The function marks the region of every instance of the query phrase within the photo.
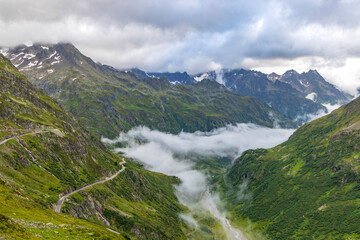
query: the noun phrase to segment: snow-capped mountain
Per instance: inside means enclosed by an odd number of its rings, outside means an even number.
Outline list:
[[[327,103],[346,103],[352,98],[349,94],[342,92],[333,85],[329,83],[315,70],[300,74],[293,70],[287,71],[284,75],[279,75],[275,73],[267,74],[257,71],[241,69],[223,69],[217,72],[213,71],[197,74],[193,76],[195,80],[200,81],[204,79],[208,79],[222,83],[229,89],[236,93],[247,96],[253,96],[267,103],[272,107],[290,118],[294,119],[307,114],[315,114],[321,111],[326,111],[326,108],[320,104]]]
[[[340,103],[346,103],[353,97],[348,94],[339,90],[335,86],[328,82],[315,70],[309,70],[308,72],[304,72],[300,74],[294,70],[290,70],[279,76],[278,80],[289,84],[297,90],[310,98],[313,96],[313,100],[320,103],[329,103],[333,104]],[[270,79],[273,77],[268,75],[268,78]]]
[[[149,72],[147,73],[150,77],[159,78],[167,78],[171,84],[178,85],[190,85],[196,83],[197,81],[186,72],[181,73],[179,72],[172,73],[168,72],[164,72],[160,73],[156,72]]]
[[[164,74],[160,76],[151,75],[139,69],[119,70],[113,67],[97,63],[81,53],[73,44],[63,43],[59,44],[36,44],[32,46],[22,46],[2,50],[7,56],[29,80],[33,84],[60,102],[64,108],[80,119],[94,134],[104,136],[113,136],[121,131],[128,130],[132,127],[142,125],[169,132],[192,131],[200,130],[205,131],[231,124],[242,122],[250,122],[271,127],[274,123],[289,127],[295,127],[295,123],[257,99],[241,96],[233,93],[223,86],[213,81],[204,81],[184,87],[177,84],[171,84],[166,78],[177,77],[185,82],[191,79],[187,73]]]
[[[133,68],[124,70],[125,71],[134,74],[137,78],[141,79],[152,78],[160,79],[161,78],[167,79],[171,84],[176,85],[190,85],[196,83],[197,81],[191,76],[186,72],[181,73],[179,72],[172,73],[168,72],[146,72],[138,68]]]
[[[47,69],[46,73],[50,74],[55,71],[55,69],[62,65],[67,64],[76,64],[83,65],[83,60],[79,58],[75,52],[69,52],[65,51],[65,48],[70,47],[71,44],[54,44],[56,45],[48,44],[35,44],[29,47],[24,45],[21,45],[11,49],[5,48],[1,49],[1,52],[21,71],[28,71],[34,69]]]

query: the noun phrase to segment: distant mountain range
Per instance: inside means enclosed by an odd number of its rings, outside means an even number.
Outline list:
[[[180,183],[178,178],[145,170],[137,163],[113,153],[99,140],[99,136],[114,136],[135,126],[142,125],[168,132],[208,130],[239,122],[250,122],[265,126],[296,127],[295,123],[278,111],[284,112],[293,118],[325,109],[323,103],[347,102],[352,97],[328,83],[314,70],[300,74],[292,70],[280,75],[242,69],[203,73],[193,76],[183,73],[146,73],[139,69],[120,70],[97,63],[82,54],[71,44],[36,44],[1,50],[0,61],[0,238],[10,239],[89,239],[188,239],[202,231],[215,238],[214,231],[221,228],[219,223],[206,213],[197,220],[200,224],[185,224],[196,220],[180,217],[190,209],[180,204],[173,188]],[[230,159],[207,157],[199,161],[198,167],[214,176],[211,184],[219,193],[232,224],[253,239],[359,239],[360,200],[360,97],[326,116],[301,126],[287,141],[271,149],[259,149],[246,151],[227,168]],[[60,198],[77,189],[90,185],[87,189],[76,192],[65,200],[59,214],[54,211],[59,204]],[[100,180],[108,182],[97,185],[91,184]],[[119,177],[111,178],[115,172],[120,172]],[[196,239],[205,239],[200,235]]]
[[[292,119],[298,119],[307,114],[315,114],[320,111],[327,111],[321,104],[327,103],[334,104],[343,104],[351,100],[352,96],[339,90],[333,85],[325,81],[317,71],[311,69],[309,72],[300,74],[293,70],[288,71],[282,75],[278,75],[274,73],[268,75],[257,71],[241,69],[235,69],[233,70],[224,70],[220,71],[220,75],[215,72],[202,73],[195,76],[197,80],[208,78],[215,81],[221,79],[226,87],[232,91],[247,96],[253,96],[265,102],[270,106]],[[307,121],[306,116],[303,120]]]
[[[189,85],[207,79],[221,83],[235,93],[246,96],[253,96],[263,101],[273,108],[291,119],[303,122],[309,119],[306,115],[310,114],[315,115],[321,111],[328,111],[322,104],[343,104],[348,102],[354,97],[349,94],[338,89],[333,85],[328,82],[315,70],[311,70],[299,74],[294,70],[290,70],[281,75],[275,73],[267,74],[256,71],[241,69],[223,69],[217,72],[213,71],[197,74],[192,76],[185,72],[181,73],[171,73],[167,72],[161,73],[147,73],[139,69],[130,69],[129,71],[133,73],[139,78],[146,78],[151,77],[162,78],[167,78],[172,84],[179,85]]]
[[[151,72],[147,74],[151,76],[149,77],[167,78],[170,82],[171,84],[178,85],[180,84],[185,85],[189,85],[194,84],[198,81],[193,80],[195,79],[185,72],[181,73],[180,72],[170,73],[159,73]]]
[[[309,70],[308,72],[304,72],[300,74],[293,70],[286,71],[282,76],[275,73],[266,74],[256,71],[241,69],[224,69],[216,73],[215,71],[197,74],[193,77],[198,81],[206,78],[215,81],[219,78],[223,80],[225,85],[230,89],[236,91],[242,87],[246,87],[249,81],[257,82],[261,87],[269,84],[266,79],[270,81],[274,84],[278,81],[289,84],[294,89],[301,93],[301,95],[316,102],[323,103],[329,103],[333,104],[338,103],[343,103],[349,101],[353,96],[338,89],[333,85],[329,83],[315,70]]]
[[[132,68],[124,71],[130,72],[140,79],[151,78],[166,78],[171,84],[176,85],[190,85],[199,82],[195,80],[193,76],[191,76],[186,72],[181,73],[179,72],[172,73],[168,72],[160,72],[162,73],[156,72],[146,72],[140,69],[136,68]]]
[[[115,137],[120,131],[128,130],[134,126],[143,125],[159,130],[177,133],[183,130],[192,132],[197,130],[206,131],[219,127],[240,122],[250,122],[270,127],[276,124],[285,127],[295,127],[294,123],[262,102],[252,97],[245,97],[233,93],[223,86],[213,81],[205,81],[189,85],[177,85],[171,84],[163,76],[173,79],[189,80],[188,75],[179,73],[169,74],[158,74],[156,78],[138,69],[125,70],[121,71],[109,66],[96,63],[82,54],[71,44],[35,44],[31,47],[19,46],[3,52],[20,71],[36,86],[57,100],[70,112],[74,115],[92,132],[99,136]]]

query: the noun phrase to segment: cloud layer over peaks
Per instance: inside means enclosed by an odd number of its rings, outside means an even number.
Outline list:
[[[279,0],[256,0],[252,1],[238,0],[217,1],[213,0],[155,0],[151,1],[141,0],[122,0],[54,1],[38,0],[30,2],[23,0],[0,0],[0,45],[6,46],[34,42],[53,42],[66,41],[71,42],[87,55],[98,61],[120,68],[137,67],[153,71],[187,71],[194,73],[224,67],[230,68],[245,67],[282,73],[285,69],[307,70],[311,68],[316,68],[331,81],[343,88],[351,91],[356,86],[360,86],[360,71],[355,69],[360,60],[360,44],[358,40],[360,36],[360,2],[353,0],[295,0],[291,1]]]

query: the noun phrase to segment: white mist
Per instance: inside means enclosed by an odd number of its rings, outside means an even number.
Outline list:
[[[216,194],[211,194],[207,185],[207,180],[205,174],[200,171],[194,169],[196,159],[187,159],[187,156],[205,156],[228,157],[234,160],[242,154],[245,150],[259,148],[269,148],[277,145],[287,140],[294,130],[290,129],[273,129],[262,127],[252,124],[238,124],[235,126],[229,126],[217,129],[210,132],[181,133],[177,135],[162,132],[143,127],[137,127],[126,133],[120,133],[119,137],[113,140],[107,139],[102,139],[104,143],[113,144],[119,142],[126,142],[128,147],[115,149],[115,152],[124,152],[127,157],[133,158],[143,163],[148,170],[159,172],[169,175],[176,176],[181,179],[182,183],[177,188],[176,193],[180,202],[190,208],[199,206],[209,211],[214,217],[218,219],[227,235],[228,239],[245,239],[241,232],[231,226],[230,222],[223,213],[218,210],[217,205],[220,201]],[[189,218],[189,216],[184,216],[185,220],[195,225],[194,220]]]

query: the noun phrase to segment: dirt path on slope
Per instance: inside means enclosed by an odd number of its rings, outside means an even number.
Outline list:
[[[67,198],[72,195],[76,193],[91,187],[95,185],[104,183],[113,179],[119,174],[125,170],[126,168],[124,165],[126,162],[124,158],[122,158],[122,162],[119,164],[123,167],[121,169],[111,176],[101,180],[99,180],[88,185],[84,186],[69,193],[68,193],[60,198],[54,211],[60,213],[62,205]]]
[[[0,142],[0,145],[2,145],[9,141],[13,139],[16,139],[23,136],[30,135],[35,135],[40,133],[44,133],[56,131],[60,131],[56,129],[40,129],[42,130],[37,130],[33,132],[26,133],[15,136],[5,139]]]
[[[41,133],[47,133],[51,132],[59,136],[63,136],[63,134],[60,130],[51,128],[52,129],[43,129],[35,130],[35,131],[22,134],[5,139],[0,142],[0,145],[2,145],[9,141],[13,139],[17,139],[16,140],[21,147],[24,148],[31,158],[32,162],[45,171],[56,178],[58,178],[57,177],[46,169],[41,165],[39,163],[34,156],[30,150],[21,143],[19,138],[23,136],[40,134]],[[29,130],[24,130],[27,131],[31,131]],[[19,129],[17,130],[21,130],[23,129]]]

